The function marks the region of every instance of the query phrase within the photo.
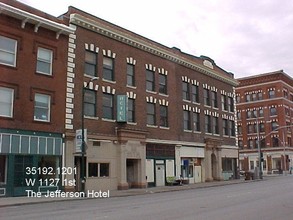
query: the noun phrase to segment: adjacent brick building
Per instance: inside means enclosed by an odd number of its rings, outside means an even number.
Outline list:
[[[288,172],[289,168],[292,167],[293,151],[292,133],[293,131],[293,78],[287,75],[283,70],[238,79],[240,83],[236,89],[237,101],[238,135],[238,143],[240,150],[240,169],[253,171],[258,165],[258,135],[262,154],[263,154],[263,160],[262,167],[264,174],[278,173],[282,171]]]
[[[78,130],[82,128],[82,108],[84,112],[84,126],[87,130],[86,165],[86,189],[100,190],[111,189],[127,189],[133,187],[140,187],[165,185],[168,177],[182,176],[186,182],[192,183],[232,178],[236,176],[238,157],[238,150],[235,139],[235,116],[236,112],[234,102],[237,82],[232,74],[225,71],[216,65],[214,61],[207,57],[196,57],[182,52],[178,49],[167,47],[72,7],[62,16],[72,28],[76,28],[75,34],[70,36],[69,43],[69,53],[67,73],[66,121],[66,154],[65,167],[77,167],[77,175],[66,175],[67,179],[79,179],[82,159],[79,145],[80,135],[76,135]],[[74,187],[67,187],[68,190],[80,190],[80,185]]]
[[[58,174],[54,175],[29,174],[27,168],[50,167],[55,168],[62,164],[63,135],[65,131],[64,123],[65,119],[66,70],[68,35],[74,31],[58,19],[28,6],[12,0],[0,0],[0,7],[0,121],[0,196],[16,196],[25,195],[25,190],[41,191],[50,187],[42,186],[41,181],[47,178],[59,178]],[[29,179],[36,181],[33,187],[28,183]],[[57,183],[55,189],[62,185]]]

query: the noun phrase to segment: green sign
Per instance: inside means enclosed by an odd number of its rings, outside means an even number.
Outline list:
[[[117,95],[117,122],[127,122],[128,106],[128,102],[127,104],[128,99],[127,95]]]

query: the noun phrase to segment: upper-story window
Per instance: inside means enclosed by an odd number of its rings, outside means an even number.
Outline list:
[[[131,64],[127,64],[127,85],[130,86],[135,86],[135,66]]]
[[[114,81],[114,62],[113,58],[107,57],[104,56],[103,59],[103,79],[111,81]]]
[[[211,116],[209,115],[205,115],[205,132],[208,133],[212,133],[211,118]]]
[[[234,112],[234,101],[232,97],[228,97],[228,102],[229,110],[230,112]]]
[[[192,84],[192,102],[200,103],[199,102],[199,86],[195,85]]]
[[[194,131],[200,131],[201,130],[200,125],[200,113],[194,112],[193,115],[193,127]]]
[[[89,51],[85,51],[85,66],[84,73],[87,75],[93,76],[97,76],[96,72],[97,66],[97,54],[93,52]]]
[[[84,94],[84,115],[94,117],[96,116],[96,92],[93,90],[85,89]]]
[[[16,59],[17,45],[17,41],[13,39],[2,36],[0,36],[0,64],[8,65],[11,66],[15,67],[16,65]]]
[[[36,93],[35,96],[34,116],[34,120],[39,121],[44,121],[49,122],[50,120],[50,111],[51,99],[50,95]]]
[[[184,130],[191,130],[191,120],[190,111],[184,110],[183,113],[183,126]]]
[[[4,87],[0,87],[0,116],[5,117],[13,117],[13,106],[14,94],[14,90],[9,88]]]
[[[251,95],[250,94],[246,94],[246,102],[250,102],[251,100]]]
[[[227,99],[226,95],[221,95],[222,110],[225,111],[229,110],[228,109]]]
[[[106,119],[114,119],[114,96],[112,94],[104,93],[103,96],[103,118]]]
[[[218,108],[218,101],[217,96],[217,92],[213,91],[211,92],[212,96],[212,105],[214,108]]]
[[[53,54],[52,50],[50,50],[43,48],[39,47],[38,49],[37,58],[37,73],[45,74],[48,75],[52,75],[52,60]]]
[[[223,119],[223,128],[222,126],[223,130],[223,135],[228,136],[229,135],[228,124],[228,120],[227,119]]]
[[[190,96],[189,83],[185,82],[182,82],[182,91],[183,99],[186,100],[190,100]]]
[[[209,90],[205,88],[204,91],[204,104],[208,106],[212,105],[210,103],[210,95]]]
[[[272,116],[277,115],[277,109],[275,107],[271,107],[270,110],[270,115]]]
[[[170,126],[168,124],[168,107],[163,105],[160,105],[160,126],[162,127],[166,127]]]
[[[270,98],[275,98],[275,90],[270,90],[269,93],[269,98],[272,99]]]
[[[219,134],[219,121],[218,117],[213,117],[213,133],[215,134]]]
[[[155,115],[156,117],[155,112],[156,112],[155,109],[155,104],[153,103],[147,103],[147,124],[150,125],[156,125],[156,119]]]
[[[148,70],[146,70],[146,90],[149,91],[155,91],[155,76],[154,71]]]
[[[159,74],[159,93],[163,94],[167,94],[167,76],[162,74]]]
[[[130,99],[129,97],[128,102],[128,119],[127,117],[128,122],[135,122],[135,99]]]

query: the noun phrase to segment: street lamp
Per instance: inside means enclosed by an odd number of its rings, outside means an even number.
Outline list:
[[[85,84],[83,84],[82,91],[82,101],[81,118],[81,129],[82,135],[81,140],[82,138],[81,147],[81,173],[80,177],[81,189],[82,192],[85,192],[85,180],[86,182],[85,173],[85,153],[86,155],[85,140],[84,123],[84,103],[85,89],[88,88],[88,87],[92,81],[94,81],[98,79],[97,77],[93,77]]]

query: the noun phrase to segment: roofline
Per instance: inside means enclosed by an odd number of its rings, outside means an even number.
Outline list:
[[[108,37],[127,44],[133,47],[135,47],[148,52],[154,54],[163,58],[187,67],[191,69],[194,69],[204,74],[229,84],[233,86],[237,86],[239,84],[237,80],[233,78],[223,76],[212,69],[203,65],[200,65],[188,59],[173,52],[169,49],[163,48],[166,47],[159,44],[157,45],[150,43],[144,40],[126,33],[104,24],[99,23],[94,20],[77,13],[71,13],[70,16],[70,23],[98,33]]]
[[[257,78],[260,77],[273,75],[278,74],[282,74],[288,78],[289,79],[293,81],[293,78],[287,74],[281,69],[282,70],[279,70],[271,72],[263,73],[255,75],[245,77],[239,78],[236,79],[239,81],[251,79]]]
[[[0,8],[1,14],[5,14],[6,15],[11,16],[22,21],[21,26],[21,28],[25,28],[25,24],[28,23],[35,25],[34,31],[37,32],[39,27],[42,27],[53,31],[56,32],[56,39],[58,39],[61,33],[62,34],[66,35],[73,34],[75,30],[75,29],[64,24],[59,23],[39,16],[25,11],[9,5],[0,2]]]

